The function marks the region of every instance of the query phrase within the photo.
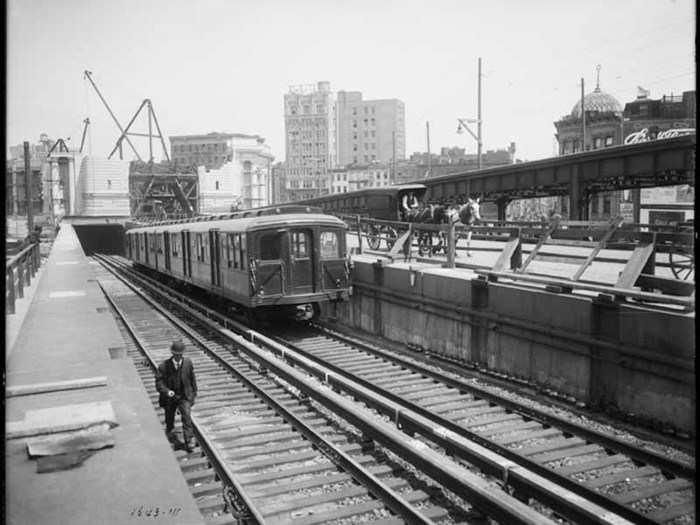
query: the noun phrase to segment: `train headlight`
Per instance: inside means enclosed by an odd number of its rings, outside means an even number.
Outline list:
[[[260,289],[258,292],[258,296],[263,297],[264,297],[265,294],[264,289]]]

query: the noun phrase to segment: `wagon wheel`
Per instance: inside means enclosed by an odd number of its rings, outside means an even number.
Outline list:
[[[688,280],[692,276],[692,280],[694,280],[694,254],[684,248],[672,247],[669,253],[669,261],[671,266],[671,270],[676,279],[683,280]]]
[[[390,250],[394,245],[398,237],[398,233],[395,229],[391,227],[387,227],[385,232],[386,234],[386,241],[387,249]]]
[[[369,247],[373,250],[378,250],[380,245],[379,229],[372,225],[368,225],[367,240]]]

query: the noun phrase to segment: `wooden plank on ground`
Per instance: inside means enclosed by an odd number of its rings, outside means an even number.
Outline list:
[[[404,245],[412,234],[412,229],[410,228],[400,236],[398,238],[390,250],[389,253],[390,256],[396,256],[400,253],[404,252]]]
[[[509,238],[498,259],[492,268],[495,271],[502,271],[509,268],[515,270],[520,265],[516,263],[521,261],[521,257],[522,249],[519,236],[514,235]],[[520,261],[514,261],[514,255],[516,259],[520,259]]]
[[[6,429],[6,438],[10,439],[75,430],[89,427],[96,424],[107,423],[112,427],[117,426],[117,419],[110,401],[68,405],[27,411],[23,421],[8,422]]]
[[[73,432],[54,434],[32,438],[26,442],[28,457],[46,456],[69,453],[80,450],[96,450],[114,446],[115,442],[109,424],[104,423],[81,430]]]
[[[544,243],[548,241],[552,234],[557,228],[559,224],[560,218],[557,216],[555,216],[550,224],[545,228],[540,237],[537,243],[528,256],[524,263],[522,264],[521,268],[517,270],[520,273],[524,272],[532,260],[536,257],[539,250]]]
[[[600,251],[605,245],[607,241],[611,238],[613,234],[622,223],[624,219],[621,217],[617,217],[612,219],[607,230],[597,245],[592,251],[581,266],[576,272],[572,278],[572,280],[577,281],[593,261]]]
[[[624,268],[615,286],[616,288],[629,289],[633,287],[649,261],[650,257],[654,257],[654,249],[655,245],[652,241],[648,243],[642,243],[635,248],[630,258]]]
[[[664,277],[642,273],[636,281],[635,286],[642,288],[658,289],[664,293],[682,296],[689,296],[693,294],[695,290],[695,281],[685,281],[673,278]]]
[[[497,272],[475,269],[475,273],[486,276],[488,278],[502,278],[545,285],[559,286],[565,288],[572,288],[600,292],[600,293],[637,299],[656,303],[681,305],[687,308],[691,307],[694,308],[695,301],[694,296],[686,297],[671,296],[648,292],[644,292],[636,290],[616,288],[609,286],[575,282],[565,279],[550,278],[519,274],[508,272]]]
[[[29,384],[12,386],[8,386],[6,390],[6,397],[11,397],[44,393],[68,390],[81,389],[101,386],[105,386],[107,382],[106,376],[95,377],[55,382]]]

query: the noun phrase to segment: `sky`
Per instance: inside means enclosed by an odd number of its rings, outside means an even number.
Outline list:
[[[145,98],[150,98],[164,135],[206,133],[214,131],[262,135],[278,161],[285,158],[283,97],[291,85],[330,81],[332,91],[362,91],[364,99],[398,98],[406,104],[406,154],[426,150],[426,120],[430,123],[431,151],[453,146],[465,147],[468,153],[476,153],[476,142],[469,134],[456,134],[457,118],[477,118],[477,58],[482,57],[483,150],[504,148],[515,141],[517,159],[534,160],[555,155],[554,122],[570,112],[580,96],[580,81],[583,77],[586,94],[595,88],[597,64],[601,64],[600,87],[623,103],[636,99],[638,85],[649,90],[652,98],[695,89],[695,3],[691,0],[533,0],[525,3],[520,0],[157,0],[7,0],[7,145],[36,142],[42,132],[54,139],[70,137],[69,147],[78,149],[85,117],[91,118],[85,150],[95,156],[107,156],[121,133],[82,73],[87,69],[124,128]],[[147,139],[132,139],[142,156],[148,157]],[[132,131],[147,132],[145,113],[135,123]]]

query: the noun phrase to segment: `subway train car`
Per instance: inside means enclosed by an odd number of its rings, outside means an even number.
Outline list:
[[[349,267],[346,250],[346,225],[339,219],[307,206],[261,208],[217,217],[199,218],[188,221],[168,221],[129,230],[126,234],[126,255],[135,265],[145,267],[170,278],[192,285],[229,300],[248,314],[258,317],[273,315],[293,316],[297,319],[308,319],[318,316],[320,302],[348,300],[349,292]]]

